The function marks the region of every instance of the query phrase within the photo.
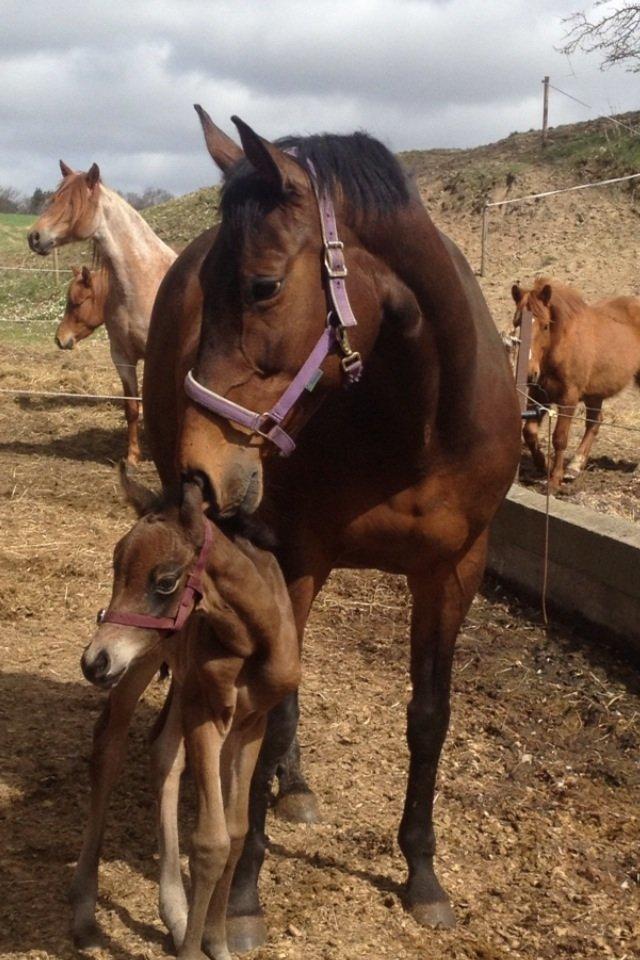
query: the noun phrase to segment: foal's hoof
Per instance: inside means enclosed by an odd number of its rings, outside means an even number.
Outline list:
[[[422,926],[448,929],[453,928],[456,924],[456,920],[454,912],[449,902],[446,900],[432,903],[418,903],[408,906],[408,911],[417,923]]]
[[[279,795],[276,800],[274,809],[277,817],[288,822],[310,824],[316,824],[322,821],[321,815],[315,795],[311,791],[286,793]]]
[[[228,917],[226,922],[227,942],[228,949],[233,953],[246,953],[261,946],[266,942],[267,936],[266,924],[262,915],[246,915],[240,916]]]

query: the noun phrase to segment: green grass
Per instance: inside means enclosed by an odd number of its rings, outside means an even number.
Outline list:
[[[22,228],[27,228],[35,221],[36,217],[32,214],[10,213],[0,213],[0,224],[5,224],[11,226],[16,226]]]

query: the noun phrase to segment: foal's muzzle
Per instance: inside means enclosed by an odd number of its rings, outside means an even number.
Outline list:
[[[103,649],[90,663],[87,657],[88,647],[84,652],[81,658],[81,666],[82,672],[86,680],[96,685],[101,686],[111,685],[113,679],[108,677],[111,667],[110,655]]]

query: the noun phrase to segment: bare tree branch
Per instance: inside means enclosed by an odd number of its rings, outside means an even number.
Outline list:
[[[640,72],[640,3],[624,3],[614,9],[610,9],[610,0],[596,0],[594,11],[602,7],[609,8],[608,12],[590,17],[584,12],[577,11],[563,21],[567,26],[567,32],[564,37],[565,43],[560,52],[570,54],[579,49],[588,52],[599,52],[602,56],[601,69],[605,69],[617,64],[622,64],[631,72]]]

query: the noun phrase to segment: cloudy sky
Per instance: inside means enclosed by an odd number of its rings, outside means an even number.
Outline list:
[[[639,76],[619,70],[600,72],[597,58],[576,55],[569,61],[555,50],[566,31],[561,20],[574,10],[593,6],[586,0],[211,0],[0,0],[0,184],[29,193],[37,186],[51,187],[58,179],[58,157],[80,170],[97,160],[106,182],[126,192],[154,185],[179,194],[218,180],[203,144],[193,102],[200,102],[226,131],[234,131],[228,117],[235,112],[270,139],[288,133],[367,129],[395,149],[476,145],[540,125],[542,76],[549,73],[552,83],[590,105],[590,110],[552,91],[550,121],[553,125],[639,107]]]

